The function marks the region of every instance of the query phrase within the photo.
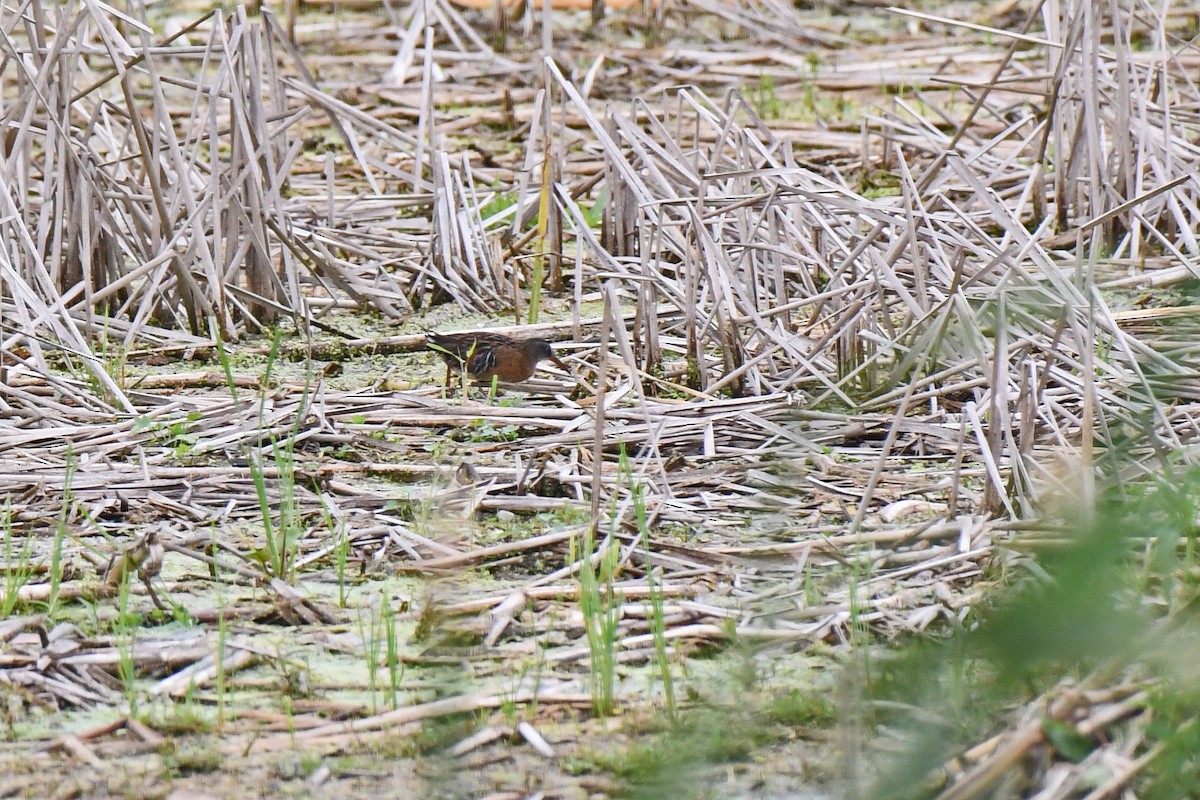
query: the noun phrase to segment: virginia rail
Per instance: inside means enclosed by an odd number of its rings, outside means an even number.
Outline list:
[[[527,380],[534,372],[539,361],[548,359],[561,368],[568,371],[567,365],[553,353],[549,342],[542,338],[515,338],[491,332],[444,333],[428,332],[425,337],[426,348],[438,353],[447,365],[446,385],[448,386],[453,372],[461,370],[478,382],[489,382],[494,378],[502,382],[515,383]]]

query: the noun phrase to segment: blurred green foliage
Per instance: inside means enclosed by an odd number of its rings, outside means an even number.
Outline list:
[[[858,729],[880,730],[900,745],[894,749],[862,744],[869,787],[861,795],[880,799],[934,796],[945,784],[939,768],[964,749],[1014,725],[1018,710],[1059,686],[1070,687],[1089,677],[1094,689],[1127,679],[1155,687],[1139,756],[1157,746],[1156,756],[1136,779],[1139,796],[1168,800],[1193,796],[1200,781],[1200,730],[1195,723],[1200,702],[1196,654],[1200,653],[1195,540],[1200,471],[1183,468],[1170,476],[1117,484],[1103,491],[1093,510],[1050,515],[1044,530],[1016,538],[1038,541],[1029,558],[1015,557],[1010,581],[994,589],[991,602],[968,624],[944,638],[916,642],[872,663],[863,703],[842,713],[858,715]],[[1101,742],[1080,732],[1069,720],[1044,715],[1040,732],[1053,757],[1079,763]],[[882,749],[899,750],[890,755],[876,755]],[[1019,761],[1009,772],[1027,767]],[[996,782],[1014,775],[996,774]]]

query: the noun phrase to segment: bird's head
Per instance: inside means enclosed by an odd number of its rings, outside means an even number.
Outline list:
[[[566,364],[553,352],[549,341],[539,338],[534,338],[527,341],[527,345],[530,349],[530,351],[537,360],[549,360],[557,366],[565,371],[570,371]]]

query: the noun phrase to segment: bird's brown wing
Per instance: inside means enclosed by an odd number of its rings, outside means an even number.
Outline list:
[[[498,363],[496,347],[487,345],[482,342],[476,342],[473,355],[469,358],[468,369],[470,374],[478,376],[488,373],[496,368]]]

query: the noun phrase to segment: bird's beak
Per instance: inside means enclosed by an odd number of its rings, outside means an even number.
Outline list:
[[[561,360],[558,356],[552,353],[549,358],[555,365],[569,374],[571,373],[571,371],[567,364]]]

